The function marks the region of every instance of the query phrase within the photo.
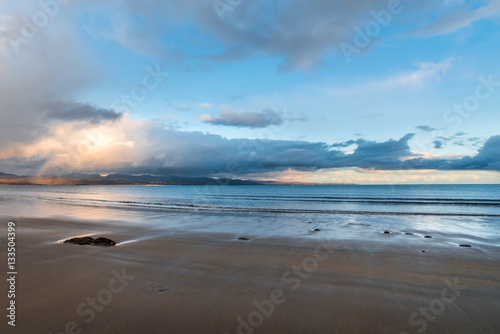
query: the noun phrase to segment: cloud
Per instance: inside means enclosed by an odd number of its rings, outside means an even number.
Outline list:
[[[335,148],[345,148],[355,144],[360,145],[358,144],[362,144],[366,142],[366,140],[360,138],[356,140],[347,140],[349,141],[335,143],[330,145],[330,147]],[[356,135],[360,135],[362,134],[358,134]]]
[[[101,38],[111,39],[134,51],[181,62],[186,66],[200,66],[195,62],[224,62],[237,61],[257,56],[271,57],[280,60],[279,69],[284,71],[291,70],[308,70],[322,65],[324,58],[339,52],[339,45],[343,42],[352,42],[356,33],[355,28],[361,27],[374,20],[371,11],[387,10],[388,0],[355,0],[350,2],[315,0],[304,1],[300,0],[278,1],[272,2],[261,0],[234,2],[222,1],[223,6],[216,7],[216,1],[188,0],[174,0],[166,1],[146,0],[139,2],[132,0],[124,0],[105,5],[113,15],[107,16],[96,10],[88,16],[100,24],[91,25],[92,35]],[[198,30],[198,35],[184,41],[184,47],[180,47],[175,39],[170,37],[173,33],[187,27],[194,28]],[[422,0],[417,2],[403,4],[406,12],[409,16],[414,9],[426,8],[431,1]]]
[[[203,108],[208,109],[213,108],[213,105],[210,103],[201,103],[197,105],[199,108]]]
[[[14,149],[0,152],[0,165],[3,172],[16,172],[22,169],[25,173],[64,174],[72,172],[101,173],[115,173],[199,176],[222,175],[240,177],[257,173],[278,172],[289,170],[312,172],[327,169],[357,168],[361,170],[470,170],[489,170],[500,171],[500,136],[491,137],[478,152],[477,156],[450,159],[426,158],[412,152],[409,143],[415,134],[407,134],[401,138],[378,142],[361,138],[331,145],[326,143],[289,140],[230,139],[218,135],[167,129],[157,122],[137,120],[125,116],[117,121],[94,124],[77,122],[54,124],[48,133],[29,144],[22,145]],[[348,145],[355,145],[354,149],[347,152],[343,150]]]
[[[430,159],[416,158],[405,161],[405,168],[410,169],[423,169],[446,170],[487,170],[500,171],[500,135],[490,137],[478,151],[477,155],[472,157],[466,156],[460,159]]]
[[[0,28],[4,33],[0,33],[0,117],[2,121],[0,125],[0,155],[4,152],[17,150],[19,145],[36,143],[40,138],[50,135],[52,119],[46,119],[45,110],[53,101],[64,100],[70,101],[74,100],[76,95],[94,84],[101,75],[101,69],[98,63],[93,63],[89,53],[89,49],[84,46],[76,33],[73,18],[75,6],[72,2],[60,7],[60,15],[53,18],[44,26],[37,29],[37,33],[16,46],[10,38],[16,35],[21,37],[22,17],[31,19],[37,10],[41,10],[38,3],[20,1],[18,2],[1,2],[0,7]]]
[[[459,160],[450,163],[454,168],[469,169],[500,170],[500,135],[490,137],[484,144],[483,147],[479,149],[478,154],[474,157],[465,157]]]
[[[284,122],[284,117],[280,113],[270,110],[264,110],[261,112],[253,112],[249,111],[237,112],[229,110],[225,110],[221,112],[219,116],[214,116],[210,114],[205,114],[196,118],[204,122],[215,125],[222,126],[246,127],[253,128],[262,128],[275,125],[276,126],[282,125]]]
[[[439,140],[434,140],[433,142],[435,150],[436,149],[442,149],[443,147],[443,141]]]
[[[500,2],[497,0],[490,0],[480,7],[474,9],[465,7],[466,5],[461,1],[449,2],[444,5],[449,5],[448,9],[449,13],[446,15],[439,15],[434,21],[428,25],[417,29],[410,33],[410,36],[427,37],[431,37],[444,35],[456,32],[457,30],[468,27],[475,22],[480,20],[492,18],[500,15]]]
[[[421,87],[426,82],[430,79],[441,80],[441,75],[451,68],[452,63],[448,61],[441,62],[443,63],[421,62],[414,65],[418,68],[412,71],[397,74],[378,80],[369,81],[362,84],[350,87],[341,88],[331,91],[332,95],[337,96],[356,95],[371,92],[378,92],[402,87],[409,88]]]
[[[321,66],[326,58],[340,55],[339,45],[344,42],[352,44],[357,30],[374,21],[373,13],[388,9],[388,0],[355,0],[350,2],[315,0],[304,1],[300,0],[278,1],[272,2],[261,0],[234,2],[223,1],[229,9],[221,13],[214,1],[194,0],[172,0],[168,1],[144,0],[139,2],[134,0],[121,0],[104,2],[88,1],[85,6],[67,5],[63,7],[66,19],[64,27],[58,27],[62,33],[76,26],[75,21],[93,38],[100,42],[110,40],[133,52],[153,56],[161,62],[178,63],[186,69],[205,68],[210,63],[238,61],[260,56],[278,59],[280,70],[308,70]],[[497,11],[498,5],[494,2],[475,10],[465,10],[463,4],[453,3],[451,13],[435,13],[436,7],[432,0],[413,1],[402,4],[403,12],[391,18],[391,27],[384,29],[384,33],[373,39],[382,40],[397,31],[413,29],[414,22],[403,17],[438,17],[432,24],[413,33],[438,30],[453,25],[451,21],[459,21],[458,27],[479,18],[492,16],[488,13]],[[85,13],[85,19],[77,20],[70,8],[77,8]],[[10,30],[2,26],[0,21],[0,44]],[[15,5],[8,4],[3,12],[13,15]],[[178,39],[179,32],[189,34],[190,38]],[[460,21],[455,17],[462,12]],[[55,19],[49,23],[55,26]],[[373,40],[372,45],[380,44]],[[32,7],[25,12],[33,11]]]
[[[462,137],[466,134],[462,132],[460,132],[448,137],[440,136],[434,137],[433,144],[435,149],[442,149],[444,146],[450,142],[454,145],[461,146],[465,147],[466,146],[464,142],[465,140],[469,142],[474,146],[479,147],[478,143],[482,142],[481,138],[476,137],[468,138],[466,139]]]
[[[427,132],[431,132],[436,130],[436,129],[426,125],[419,125],[421,126],[417,126],[416,128],[423,131]]]
[[[322,65],[327,58],[340,55],[339,46],[343,42],[352,44],[357,29],[362,29],[366,24],[375,21],[372,13],[388,9],[388,0],[354,0],[349,2],[316,0],[265,1],[261,0],[234,2],[223,1],[229,9],[221,14],[214,1],[194,0],[172,0],[168,1],[144,0],[139,2],[134,0],[122,0],[105,2],[87,1],[85,6],[69,4],[60,8],[66,15],[58,15],[57,20],[51,20],[50,25],[58,28],[61,35],[79,26],[83,28],[91,37],[100,42],[110,40],[131,51],[155,57],[162,63],[180,63],[185,69],[204,68],[210,63],[238,61],[260,56],[278,59],[280,70],[309,70]],[[491,17],[498,14],[500,6],[496,0],[476,9],[467,8],[462,2],[447,2],[446,10],[437,13],[434,0],[411,1],[405,1],[402,7],[405,11],[391,18],[391,25],[379,36],[374,37],[372,45],[381,44],[374,40],[389,38],[396,31],[406,31],[414,28],[413,34],[439,34],[448,33],[481,19]],[[0,46],[9,44],[8,36],[12,29],[3,26],[0,16]],[[21,13],[17,13],[17,6],[9,3],[2,7],[5,17],[20,17]],[[415,20],[405,20],[405,17],[419,17],[418,22],[430,17],[436,19],[426,27],[415,29]],[[52,37],[55,30],[44,27],[44,37]],[[25,5],[25,16],[32,15],[33,7]],[[189,38],[178,41],[179,32],[189,34]],[[81,11],[77,15],[74,11],[75,7]]]
[[[75,121],[87,121],[93,124],[97,124],[106,121],[116,121],[122,117],[122,113],[116,112],[114,110],[101,108],[88,104],[69,101],[61,101],[55,102],[47,106],[46,118],[68,122]]]
[[[347,155],[333,167],[357,167],[367,169],[393,169],[400,165],[402,160],[405,158],[414,156],[409,147],[408,141],[414,137],[414,133],[410,133],[398,140],[391,139],[385,142],[380,143],[372,141],[360,140],[354,141],[359,145],[352,154]]]

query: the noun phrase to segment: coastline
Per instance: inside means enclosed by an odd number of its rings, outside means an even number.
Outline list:
[[[240,241],[234,233],[183,232],[128,224],[118,225],[101,221],[89,223],[67,220],[14,218],[18,231],[17,325],[14,331],[4,321],[0,326],[1,332],[52,333],[68,332],[95,333],[133,333],[137,332],[172,333],[414,333],[425,327],[424,333],[496,333],[500,328],[500,253],[498,247],[483,245],[464,248],[434,239],[413,238],[411,242],[401,236],[381,235],[379,239],[368,235],[363,239],[326,238],[316,233],[314,238],[252,237],[247,241]],[[118,246],[108,248],[62,244],[56,241],[83,234],[108,237],[118,242]],[[1,248],[0,256],[6,260],[6,249]],[[120,289],[117,277],[121,277],[125,285]],[[453,285],[457,293],[451,301]],[[0,233],[3,241],[6,237],[6,230]],[[428,309],[424,315],[419,314],[421,308]],[[88,297],[96,303],[91,308]],[[7,288],[3,280],[2,291]]]

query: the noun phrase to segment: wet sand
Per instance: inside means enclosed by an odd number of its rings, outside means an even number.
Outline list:
[[[496,247],[483,245],[467,248],[432,238],[400,234],[367,235],[365,240],[320,239],[321,231],[317,232],[315,239],[271,238],[251,238],[247,241],[238,240],[242,235],[215,233],[174,233],[137,226],[38,219],[16,219],[17,238],[16,327],[7,326],[5,307],[0,329],[2,333],[300,333],[500,333],[500,250]],[[88,234],[110,238],[122,244],[114,247],[81,246],[56,242],[75,236]],[[6,240],[6,224],[2,224],[0,255],[3,263],[7,263]],[[2,280],[1,292],[4,297],[8,287],[6,280]],[[305,221],[304,229],[308,234],[310,226]]]

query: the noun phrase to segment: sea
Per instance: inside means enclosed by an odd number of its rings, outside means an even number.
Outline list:
[[[392,232],[450,234],[461,236],[463,242],[469,237],[480,243],[500,246],[500,185],[307,185],[211,186],[0,186],[0,216],[18,218],[51,218],[90,221],[107,221],[116,224],[135,223],[157,229],[169,229],[173,231],[187,231],[243,234],[256,237],[271,236],[300,237],[314,237],[319,231],[338,237],[355,238],[364,233]]]

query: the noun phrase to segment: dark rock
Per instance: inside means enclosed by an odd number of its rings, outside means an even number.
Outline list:
[[[391,232],[389,231],[384,231],[384,234],[391,234]]]
[[[110,239],[102,237],[98,237],[100,238],[95,239],[93,243],[93,245],[98,246],[115,246],[116,244],[116,242]]]
[[[424,236],[424,238],[432,238],[432,236]]]
[[[310,224],[314,223],[310,221],[309,224]]]
[[[467,245],[463,244],[465,245],[460,245],[460,247],[473,247],[471,245]]]
[[[314,232],[317,232],[322,231],[320,229],[316,228],[311,230]]]
[[[105,237],[100,237],[96,239],[94,239],[91,237],[78,237],[70,239],[64,241],[64,243],[70,243],[80,245],[102,246],[115,246],[116,242],[110,239],[104,238]]]
[[[425,253],[425,251],[423,250],[420,252]]]
[[[95,240],[91,237],[78,237],[70,239],[64,241],[64,243],[70,243],[80,245],[92,245],[94,241]]]
[[[238,237],[238,240],[243,241],[248,241],[249,239],[244,237],[240,237],[239,239]]]
[[[413,235],[413,233],[407,232],[406,231],[405,235]]]

